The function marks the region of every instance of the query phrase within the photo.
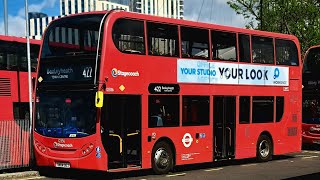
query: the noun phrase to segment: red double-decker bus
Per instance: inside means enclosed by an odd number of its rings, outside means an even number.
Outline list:
[[[66,17],[53,21],[47,29],[44,38],[38,67],[34,127],[34,141],[36,161],[39,166],[51,166],[67,168],[94,169],[110,172],[151,168],[158,174],[167,173],[176,165],[210,162],[223,159],[238,159],[256,157],[261,161],[269,161],[273,155],[301,151],[301,72],[300,46],[296,37],[289,35],[258,31],[190,21],[171,19],[121,11],[111,11],[80,14]],[[68,33],[70,37],[66,40],[57,38],[57,32]]]
[[[319,94],[320,90],[320,75],[319,71],[320,65],[319,67],[320,59],[320,46],[314,46],[309,48],[306,54],[304,59],[303,74],[303,99],[302,128],[302,143],[307,145],[316,144],[320,144],[320,104],[319,106],[320,98]]]
[[[29,163],[29,144],[28,140],[29,134],[28,126],[30,121],[29,114],[28,77],[27,48],[27,40],[24,38],[0,35],[0,111],[0,169],[14,167],[20,167]],[[35,72],[36,70],[38,53],[40,48],[40,40],[30,40],[30,51],[33,75],[33,77],[36,77]]]

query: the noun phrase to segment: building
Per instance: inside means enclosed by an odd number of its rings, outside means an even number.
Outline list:
[[[41,39],[44,31],[50,22],[54,19],[72,14],[83,13],[81,12],[99,11],[115,9],[122,9],[126,11],[130,11],[147,14],[159,16],[166,17],[170,18],[183,19],[183,14],[184,0],[60,0],[60,15],[51,17],[45,16],[41,13],[35,14],[31,14],[30,19],[30,37],[34,39]]]
[[[153,15],[165,17],[179,19],[183,19],[184,8],[184,0],[132,0],[130,5],[132,6],[131,11],[138,12],[140,13]]]
[[[67,15],[80,13],[84,12],[97,11],[107,10],[116,9],[122,9],[128,11],[129,11],[129,6],[127,5],[120,4],[105,0],[60,0],[60,15],[62,16]]]
[[[33,15],[29,18],[30,30],[30,38],[37,39],[41,39],[43,33],[45,29],[52,20],[68,15],[73,14],[85,12],[95,11],[99,11],[115,9],[122,9],[128,11],[129,11],[129,6],[127,5],[120,4],[105,0],[60,0],[60,15],[58,16],[53,16],[49,17],[47,16]],[[42,14],[44,13],[40,13],[38,14]]]
[[[59,18],[62,16],[47,16],[45,17],[41,17],[29,18],[29,28],[30,38],[35,39],[42,39],[42,35],[49,23],[53,20],[57,18]]]

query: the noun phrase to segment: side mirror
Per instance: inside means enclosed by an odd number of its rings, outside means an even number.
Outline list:
[[[98,91],[96,92],[95,101],[95,105],[98,109],[99,108],[103,107],[103,101],[104,93],[102,91]]]

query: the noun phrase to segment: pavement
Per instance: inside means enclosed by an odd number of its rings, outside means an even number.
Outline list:
[[[39,172],[37,171],[22,171],[24,172],[20,172],[6,173],[0,174],[0,180],[16,179],[19,179],[31,177],[35,177],[40,176]]]

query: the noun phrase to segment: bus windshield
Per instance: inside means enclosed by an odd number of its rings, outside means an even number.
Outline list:
[[[98,15],[87,15],[77,16],[62,18],[58,21],[53,21],[47,31],[44,39],[42,52],[41,54],[41,58],[58,57],[82,54],[95,54],[99,35],[99,29],[103,14]]]
[[[303,104],[303,123],[308,124],[320,124],[320,113],[319,98],[309,98],[311,97],[304,99]]]
[[[84,137],[95,133],[96,125],[95,127],[96,110],[94,102],[94,92],[72,92],[53,92],[39,93],[36,99],[37,109],[36,117],[35,130],[40,134],[50,137],[62,138],[67,137]]]

